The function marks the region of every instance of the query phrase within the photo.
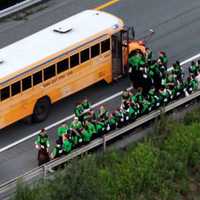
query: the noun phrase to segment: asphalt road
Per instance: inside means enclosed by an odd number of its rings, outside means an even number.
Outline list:
[[[198,53],[200,48],[199,36],[200,30],[200,0],[194,0],[189,1],[185,0],[170,0],[166,1],[154,0],[149,1],[143,0],[123,0],[118,3],[113,5],[105,10],[123,18],[128,25],[135,25],[136,33],[137,38],[143,38],[147,33],[149,28],[153,28],[156,34],[149,40],[147,44],[152,47],[153,51],[156,52],[163,50],[167,52],[171,61],[180,60],[184,60]],[[107,1],[93,0],[51,0],[32,8],[25,12],[18,14],[0,22],[0,48],[11,43],[54,23],[85,9],[96,7]],[[124,79],[110,85],[104,83],[100,83],[81,92],[65,99],[55,104],[49,117],[45,122],[38,124],[28,125],[18,122],[11,126],[0,131],[0,148],[5,146],[32,133],[65,117],[72,114],[76,102],[87,96],[93,104],[129,86],[130,82],[126,79]],[[24,173],[37,165],[36,156],[36,152],[34,149],[34,138],[28,141],[0,154],[0,183]],[[119,105],[120,98],[116,98],[107,104],[108,108],[111,109]],[[49,133],[53,143],[56,130],[54,127]]]

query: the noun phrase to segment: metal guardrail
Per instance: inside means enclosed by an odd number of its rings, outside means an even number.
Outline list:
[[[42,1],[45,1],[43,0],[25,0],[25,1],[18,3],[12,6],[7,8],[0,11],[0,19],[5,17],[14,13],[22,10],[29,7],[34,5]]]
[[[161,113],[162,112],[166,113],[195,99],[200,96],[200,91],[197,91],[189,96],[176,101],[168,105],[161,110],[157,110],[153,111],[149,114],[139,118],[134,122],[120,129],[105,135],[90,142],[89,144],[79,148],[73,151],[69,154],[60,158],[51,161],[47,163],[40,167],[35,168],[28,172],[23,175],[13,179],[0,185],[0,199],[4,199],[13,194],[16,190],[16,186],[19,179],[26,183],[28,183],[35,178],[35,179],[41,177],[46,177],[49,171],[50,171],[55,167],[59,166],[74,158],[95,148],[101,145],[106,146],[106,142],[110,141],[115,138],[121,135],[126,133],[131,130],[145,123],[158,117]]]

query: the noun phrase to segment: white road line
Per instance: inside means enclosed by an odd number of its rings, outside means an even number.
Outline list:
[[[32,138],[33,137],[37,135],[40,131],[37,131],[33,133],[32,134],[25,137],[19,140],[4,147],[0,149],[0,153],[5,151],[25,141]],[[92,105],[91,107],[94,108],[113,99],[121,95],[122,93],[122,91],[116,93],[115,94]],[[74,116],[74,114],[71,115],[66,117],[61,120],[58,121],[46,127],[45,129],[48,130],[58,125],[63,123],[64,122],[68,121],[68,120],[73,118]],[[189,58],[185,60],[180,63],[182,65],[186,64],[200,57],[200,53],[196,55]],[[128,88],[128,89],[132,89],[130,88],[132,87]]]

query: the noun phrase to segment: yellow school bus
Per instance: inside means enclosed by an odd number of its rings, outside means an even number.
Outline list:
[[[119,18],[108,13],[94,10],[86,10],[55,24],[48,27],[32,35],[3,48],[0,51],[0,128],[4,128],[14,122],[27,117],[31,118],[36,122],[44,121],[47,118],[51,105],[55,102],[95,83],[104,79],[109,84],[115,76],[125,72],[125,68],[127,63],[127,57],[128,53],[136,48],[144,52],[144,46],[135,41],[124,41],[124,22]]]

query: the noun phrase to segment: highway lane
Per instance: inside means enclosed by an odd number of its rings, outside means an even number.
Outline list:
[[[145,35],[147,29],[152,27],[156,30],[156,34],[149,43],[155,51],[162,49],[167,51],[172,60],[179,59],[184,59],[194,55],[199,52],[199,46],[198,37],[200,30],[200,23],[198,19],[200,17],[199,10],[200,2],[196,1],[187,2],[186,0],[183,1],[179,0],[175,2],[171,0],[167,2],[161,2],[157,0],[152,3],[147,3],[145,0],[139,1],[124,0],[111,7],[106,10],[120,16],[128,21],[128,25],[136,24],[137,36],[141,36]],[[130,84],[128,80],[122,80],[109,86],[102,83],[88,89],[78,94],[63,100],[53,107],[50,117],[46,122],[40,124],[27,126],[20,122],[1,131],[0,140],[0,148],[16,140],[66,116],[71,114],[76,101],[87,95],[92,102],[96,102],[126,87]],[[15,40],[23,37],[31,32],[40,29],[44,24],[53,23],[67,16],[66,13],[75,13],[75,12],[86,8],[87,2],[89,8],[97,6],[92,0],[92,6],[90,6],[90,1],[81,1],[86,3],[69,7],[69,4],[74,5],[72,1],[65,5],[60,1],[63,6],[59,6],[59,3],[55,5],[55,1],[51,0],[51,5],[40,12],[36,12],[29,16],[27,21],[7,22],[3,23],[3,28],[5,31],[0,32],[0,44],[7,45],[10,41],[10,37],[15,38]],[[0,155],[1,164],[0,165],[0,172],[1,182],[20,174],[33,167],[37,164],[35,159],[36,153],[33,149],[33,140],[30,140]],[[119,99],[115,99],[108,105],[116,105]],[[52,129],[51,133],[52,139],[56,129]],[[40,19],[40,24],[36,23]],[[167,14],[164,10],[168,10]],[[9,37],[5,37],[7,33]],[[16,37],[14,33],[18,34]],[[98,90],[98,93],[94,92]]]
[[[200,23],[198,20],[199,16],[198,12],[200,3],[197,1],[191,1],[190,4],[186,1],[182,1],[180,0],[175,2],[171,0],[167,3],[155,1],[156,4],[146,3],[145,0],[141,1],[134,1],[124,0],[106,9],[108,11],[122,17],[127,23],[129,25],[135,24],[137,36],[141,37],[147,33],[146,30],[152,27],[155,29],[156,33],[152,38],[148,44],[152,47],[155,52],[161,49],[166,50],[173,61],[176,59],[185,59],[199,52],[199,41],[194,39],[197,38],[200,31]],[[95,7],[104,1],[94,1],[99,3],[97,4],[91,3],[91,1],[85,1],[81,4],[78,0],[74,5],[72,1],[59,1],[56,5],[55,0],[47,1],[46,9],[36,12],[29,16],[26,21],[22,20],[19,22],[12,21],[13,24],[8,27],[7,21],[1,24],[2,29],[0,31],[0,45],[5,43],[10,44],[9,35],[12,35],[13,40],[31,33],[47,25],[55,22],[65,17],[82,9],[91,8]],[[78,99],[72,97],[65,100],[58,104],[57,109],[53,109],[53,113],[46,122],[36,125],[25,126],[24,124],[18,123],[0,132],[0,148],[10,143],[23,137],[28,134],[37,130],[41,127],[44,127],[53,122],[63,118],[67,115],[71,114],[72,109],[71,108],[75,103],[74,99]],[[83,95],[91,97],[93,102],[97,102],[100,96],[93,94],[93,89],[91,88]],[[105,90],[106,87],[103,85],[98,87],[99,91],[104,94],[104,98],[117,90]],[[169,7],[168,4],[174,8],[163,16],[164,10]],[[126,87],[129,81],[121,83]],[[188,27],[189,22],[194,22],[189,25]],[[150,4],[145,6],[145,4]]]

